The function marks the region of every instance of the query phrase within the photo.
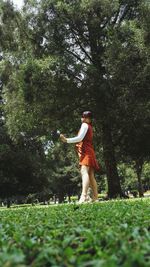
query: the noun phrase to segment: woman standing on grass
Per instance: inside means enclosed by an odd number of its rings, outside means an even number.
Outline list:
[[[82,191],[79,203],[83,203],[88,201],[88,197],[87,193],[90,186],[91,187],[93,195],[92,200],[97,202],[98,198],[97,183],[95,179],[94,172],[95,170],[99,170],[99,166],[96,159],[94,149],[92,144],[93,134],[92,123],[91,125],[92,114],[90,111],[86,111],[82,113],[82,117],[81,119],[82,123],[81,127],[77,136],[72,138],[67,138],[62,134],[60,134],[60,137],[63,142],[72,143],[76,143],[76,147],[79,158],[79,165],[81,166],[82,186]]]

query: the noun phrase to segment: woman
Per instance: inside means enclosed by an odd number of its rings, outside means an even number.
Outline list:
[[[63,142],[72,143],[76,143],[76,147],[79,158],[79,165],[81,166],[82,186],[82,191],[79,203],[83,203],[88,201],[88,197],[87,193],[90,186],[91,187],[93,194],[92,201],[98,201],[97,183],[94,176],[94,172],[95,170],[99,170],[99,166],[96,160],[94,149],[92,143],[93,136],[93,132],[91,122],[92,114],[90,111],[87,111],[83,112],[82,117],[81,119],[82,123],[81,127],[77,136],[72,138],[67,138],[62,134],[61,133],[60,137]]]

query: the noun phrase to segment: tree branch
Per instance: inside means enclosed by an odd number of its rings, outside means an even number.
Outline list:
[[[72,76],[72,77],[80,82],[83,82],[80,78],[76,76],[71,72],[67,71],[69,70],[66,71],[66,69],[64,70],[68,75]]]
[[[120,17],[119,19],[119,23],[121,23],[130,9],[130,6],[128,5],[127,4],[124,8],[123,12]],[[120,6],[120,8],[121,8],[121,7]],[[119,14],[118,15],[119,17]]]
[[[72,55],[81,62],[86,65],[90,65],[88,63],[83,60],[75,53],[67,49],[65,49],[66,52]]]
[[[82,51],[92,63],[93,63],[92,59],[82,45],[78,37],[77,38],[77,34],[75,33],[73,28],[70,28],[72,32],[76,42],[80,47]]]

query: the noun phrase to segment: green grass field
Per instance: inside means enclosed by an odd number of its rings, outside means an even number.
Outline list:
[[[64,266],[101,267],[114,267],[118,266],[129,267],[141,267],[150,266],[150,198],[129,200],[120,200],[103,202],[92,204],[84,204],[79,206],[74,204],[53,205],[45,207],[41,206],[4,209],[0,209],[0,266],[5,267],[23,267],[28,266],[35,267]]]

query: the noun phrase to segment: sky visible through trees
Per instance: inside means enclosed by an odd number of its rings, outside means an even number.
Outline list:
[[[12,1],[17,8],[21,8],[23,5],[24,1],[22,0],[12,0]]]

